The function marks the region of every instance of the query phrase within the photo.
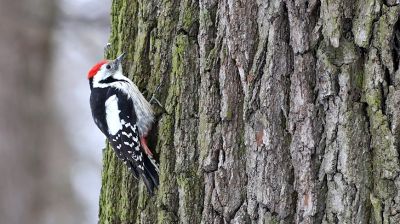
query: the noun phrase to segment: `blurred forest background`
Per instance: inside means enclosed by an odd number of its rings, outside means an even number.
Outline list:
[[[0,223],[14,224],[27,223],[97,223],[98,197],[100,189],[101,150],[104,146],[104,138],[92,122],[88,101],[89,91],[86,74],[91,65],[103,57],[103,48],[109,36],[109,1],[81,0],[17,0],[0,0],[0,171]]]

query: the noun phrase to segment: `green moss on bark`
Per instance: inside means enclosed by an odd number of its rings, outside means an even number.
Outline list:
[[[189,1],[176,2],[178,1],[147,2],[113,1],[112,30],[110,40],[112,47],[108,55],[110,59],[122,51],[128,52],[127,63],[124,67],[141,90],[149,97],[163,79],[163,83],[156,96],[164,105],[166,112],[158,117],[157,128],[154,132],[160,163],[160,186],[155,197],[149,198],[141,182],[138,186],[138,180],[129,180],[136,186],[129,189],[125,187],[115,187],[121,184],[121,180],[130,175],[124,172],[117,172],[116,168],[124,169],[122,165],[117,164],[112,151],[108,148],[104,161],[103,184],[100,219],[106,221],[111,215],[117,218],[109,223],[174,223],[190,219],[201,220],[202,189],[201,174],[194,172],[198,170],[198,165],[191,153],[196,153],[196,139],[190,136],[196,136],[197,131],[185,133],[179,134],[193,138],[191,150],[185,153],[185,146],[176,138],[179,126],[183,123],[190,123],[196,126],[197,120],[189,117],[197,113],[197,107],[195,102],[183,96],[182,91],[196,91],[199,79],[194,71],[199,70],[195,61],[197,47],[195,38],[198,30],[198,3]],[[176,150],[182,151],[179,155],[189,156],[193,158],[178,164],[184,158],[177,158]],[[117,207],[116,203],[126,203],[123,207]],[[108,197],[110,191],[115,192]],[[134,197],[135,201],[128,202]],[[114,196],[119,193],[121,197]],[[161,10],[155,10],[158,6]],[[189,165],[189,169],[185,169]]]
[[[107,224],[118,223],[129,223],[133,220],[135,220],[136,210],[129,209],[137,204],[137,193],[138,188],[137,183],[126,168],[116,157],[111,147],[107,146],[103,154],[103,163],[104,165],[102,173],[102,187],[100,197],[100,201],[99,222]]]

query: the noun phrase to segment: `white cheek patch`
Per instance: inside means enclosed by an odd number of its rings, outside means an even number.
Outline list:
[[[93,81],[96,83],[100,82],[103,78],[104,80],[105,74],[104,69],[100,69],[94,77]]]
[[[106,119],[108,127],[108,130],[110,135],[114,135],[117,134],[118,131],[122,129],[122,124],[121,124],[119,115],[120,111],[118,107],[118,100],[116,96],[117,95],[112,95],[107,99],[105,103],[106,113]]]
[[[105,63],[100,70],[97,73],[94,77],[93,80],[93,87],[98,88],[106,88],[110,86],[110,85],[105,83],[101,83],[102,80],[104,80],[110,76],[109,72],[104,68],[106,65]]]

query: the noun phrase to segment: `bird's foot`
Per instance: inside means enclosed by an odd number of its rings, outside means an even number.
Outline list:
[[[145,137],[140,137],[140,141],[141,145],[143,148],[145,152],[149,157],[153,158],[153,155],[151,151],[147,145],[147,141]]]
[[[108,53],[106,52],[109,51],[111,46],[111,43],[107,43],[104,47],[104,52]]]
[[[155,95],[154,93],[149,102],[151,105],[153,102],[157,104],[159,107],[164,108],[157,98],[156,99]]]

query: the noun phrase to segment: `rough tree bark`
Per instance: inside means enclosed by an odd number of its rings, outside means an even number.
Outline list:
[[[153,138],[161,166],[161,184],[155,197],[149,198],[142,185],[137,183],[128,172],[116,159],[109,147],[105,152],[103,178],[100,206],[100,223],[400,223],[399,137],[400,133],[399,47],[400,43],[399,1],[393,0],[380,1],[312,0],[239,0],[174,0],[170,1],[114,0],[112,10],[111,57],[122,51],[130,53],[125,68],[148,97],[155,91],[157,84],[164,80],[157,97],[165,106],[165,113],[160,111]]]

